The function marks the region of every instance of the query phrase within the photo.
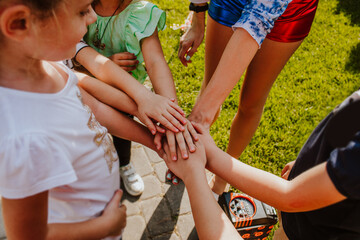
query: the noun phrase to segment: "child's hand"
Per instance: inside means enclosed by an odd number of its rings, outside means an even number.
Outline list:
[[[140,119],[144,119],[144,124],[148,127],[150,131],[154,134],[158,131],[165,132],[156,127],[153,121],[159,122],[162,125],[168,129],[174,132],[184,131],[185,127],[182,125],[187,123],[185,116],[184,118],[185,114],[181,108],[171,100],[165,97],[153,93],[149,91],[149,95],[142,98],[141,102],[137,102],[139,115]]]
[[[176,133],[172,133],[174,132],[167,130],[166,132],[167,142],[169,146],[171,157],[172,160],[176,161],[177,159],[177,149],[179,150],[183,159],[187,159],[189,156],[189,152],[191,153],[196,151],[196,148],[194,144],[194,139],[196,142],[199,138],[195,130],[190,122],[188,122],[185,126],[184,125],[185,129],[183,132]]]
[[[122,53],[118,53],[111,56],[108,58],[110,59],[115,63],[126,71],[129,72],[136,69],[137,66],[139,62],[136,58],[136,57],[133,53],[125,52],[120,52]]]
[[[207,156],[208,156],[208,159],[211,154],[212,155],[211,151],[212,151],[218,148],[217,147],[214,141],[209,132],[209,129],[205,127],[201,124],[193,122],[191,122],[191,123],[197,132],[198,134],[199,139],[202,141],[205,147]]]
[[[168,158],[164,159],[168,167],[174,174],[180,178],[185,182],[186,182],[186,177],[190,176],[192,174],[197,174],[199,170],[200,171],[205,169],[206,161],[205,149],[203,144],[202,143],[200,139],[199,141],[195,142],[195,146],[197,150],[193,153],[190,153],[189,158],[187,159],[182,158],[180,154],[178,157],[178,161],[174,161]],[[164,149],[167,155],[171,154],[170,153],[170,149],[169,146],[165,141],[164,145]]]
[[[117,190],[114,195],[107,205],[102,214],[101,217],[102,218],[106,221],[105,226],[109,227],[109,235],[107,236],[119,236],[125,227],[126,225],[126,206],[120,203],[123,194],[122,190]]]
[[[295,164],[295,160],[293,161],[292,161],[286,164],[281,173],[281,177],[286,180],[288,180],[289,175],[294,164]]]

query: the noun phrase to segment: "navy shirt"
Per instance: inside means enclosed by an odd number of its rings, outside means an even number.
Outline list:
[[[329,124],[336,114],[332,112],[317,126],[303,147],[298,156],[289,176],[289,181],[305,171],[321,163],[326,162],[327,171],[334,185],[339,192],[348,198],[347,199],[327,207],[312,211],[295,213],[290,213],[282,212],[283,224],[284,230],[290,240],[297,239],[305,240],[338,239],[355,240],[360,239],[360,132],[354,132],[347,144],[341,147],[334,147],[332,143],[328,138]],[[360,106],[358,103],[356,107],[351,110],[355,116],[360,114]],[[358,125],[360,125],[360,121],[355,121]],[[347,104],[340,106],[346,108]]]

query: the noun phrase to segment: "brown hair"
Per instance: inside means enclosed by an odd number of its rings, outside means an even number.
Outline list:
[[[53,12],[63,0],[0,0],[0,5],[7,4],[5,3],[19,4],[23,4],[27,6],[37,13],[40,18],[45,18],[50,16],[53,15]]]

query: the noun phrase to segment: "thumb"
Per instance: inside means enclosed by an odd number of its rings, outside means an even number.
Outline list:
[[[108,205],[110,207],[117,207],[115,208],[119,207],[121,199],[123,195],[123,191],[120,189],[116,191],[113,196]]]
[[[205,130],[205,128],[200,124],[192,121],[191,123],[195,129],[199,134],[203,134]]]

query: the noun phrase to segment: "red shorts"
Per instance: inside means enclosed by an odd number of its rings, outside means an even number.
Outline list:
[[[302,40],[309,34],[312,23],[314,18],[318,3],[318,0],[293,0],[288,6],[284,13],[277,19],[275,23],[273,28],[266,38],[274,41],[283,42],[294,42]]]

